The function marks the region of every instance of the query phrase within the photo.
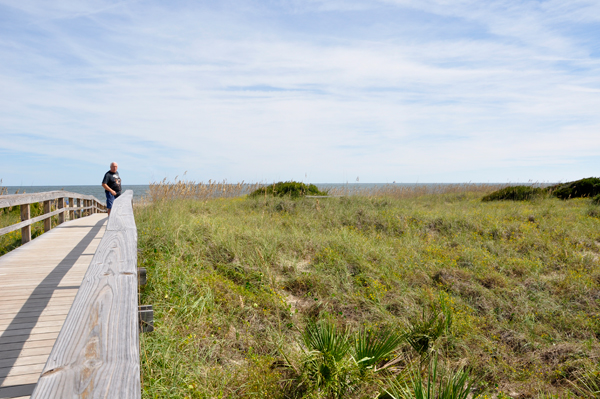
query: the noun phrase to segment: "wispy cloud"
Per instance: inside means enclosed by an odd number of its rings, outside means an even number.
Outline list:
[[[600,40],[600,6],[595,2],[392,0],[370,1],[299,1],[244,2],[233,0],[206,5],[179,2],[127,1],[50,2],[0,0],[0,59],[0,91],[0,150],[18,155],[0,160],[5,185],[24,179],[6,174],[10,165],[38,156],[61,165],[86,163],[91,166],[56,176],[28,175],[25,180],[45,184],[84,183],[102,173],[110,161],[119,160],[125,178],[140,183],[184,173],[192,179],[267,180],[308,178],[314,182],[340,181],[361,176],[361,181],[454,181],[559,180],[593,174],[588,159],[600,155]]]

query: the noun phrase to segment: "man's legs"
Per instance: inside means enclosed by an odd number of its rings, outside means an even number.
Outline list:
[[[108,212],[108,216],[110,216],[111,211],[113,203],[115,199],[115,197],[109,192],[105,192],[106,194],[106,204]]]

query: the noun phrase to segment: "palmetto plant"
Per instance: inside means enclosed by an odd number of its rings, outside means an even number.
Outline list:
[[[358,334],[354,342],[353,355],[355,362],[362,373],[368,370],[375,372],[386,368],[393,363],[392,354],[404,340],[405,336],[389,329],[381,331],[375,331],[371,329],[363,329]]]
[[[393,355],[404,339],[404,335],[389,329],[379,331],[365,328],[352,335],[338,328],[331,321],[323,320],[317,323],[308,323],[301,338],[306,349],[302,362],[303,382],[314,397],[333,398],[347,397],[350,393],[375,384],[383,378],[378,372],[388,368],[396,362]]]
[[[347,331],[341,331],[331,322],[325,320],[317,323],[308,323],[302,337],[307,350],[302,363],[306,380],[308,384],[321,393],[323,397],[334,398],[344,397],[345,393],[353,386],[351,365],[347,357],[350,347]]]
[[[436,354],[430,363],[427,374],[427,378],[425,380],[421,372],[416,371],[411,378],[409,383],[392,381],[386,391],[393,399],[467,399],[471,391],[474,381],[470,376],[470,370],[461,370],[456,372],[452,372],[443,367],[438,368],[438,358]]]

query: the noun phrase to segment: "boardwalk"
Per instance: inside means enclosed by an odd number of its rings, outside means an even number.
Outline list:
[[[0,398],[27,398],[31,395],[50,353],[86,271],[104,234],[107,218],[106,214],[95,214],[67,222],[9,253],[0,258]]]

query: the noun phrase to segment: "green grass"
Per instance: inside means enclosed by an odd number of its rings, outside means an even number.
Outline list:
[[[267,197],[200,201],[184,200],[159,201],[135,210],[139,236],[139,264],[148,269],[148,285],[141,289],[141,303],[154,305],[155,332],[141,335],[143,398],[374,398],[401,387],[406,397],[417,397],[417,382],[460,391],[458,385],[473,381],[475,392],[483,398],[572,397],[596,389],[600,339],[600,218],[590,214],[590,199],[539,198],[526,202],[482,202],[480,194],[460,193],[401,199],[357,197],[295,200]],[[445,369],[433,378],[432,358],[438,359]],[[365,353],[384,357],[360,362]],[[319,349],[314,342],[328,343]]]

